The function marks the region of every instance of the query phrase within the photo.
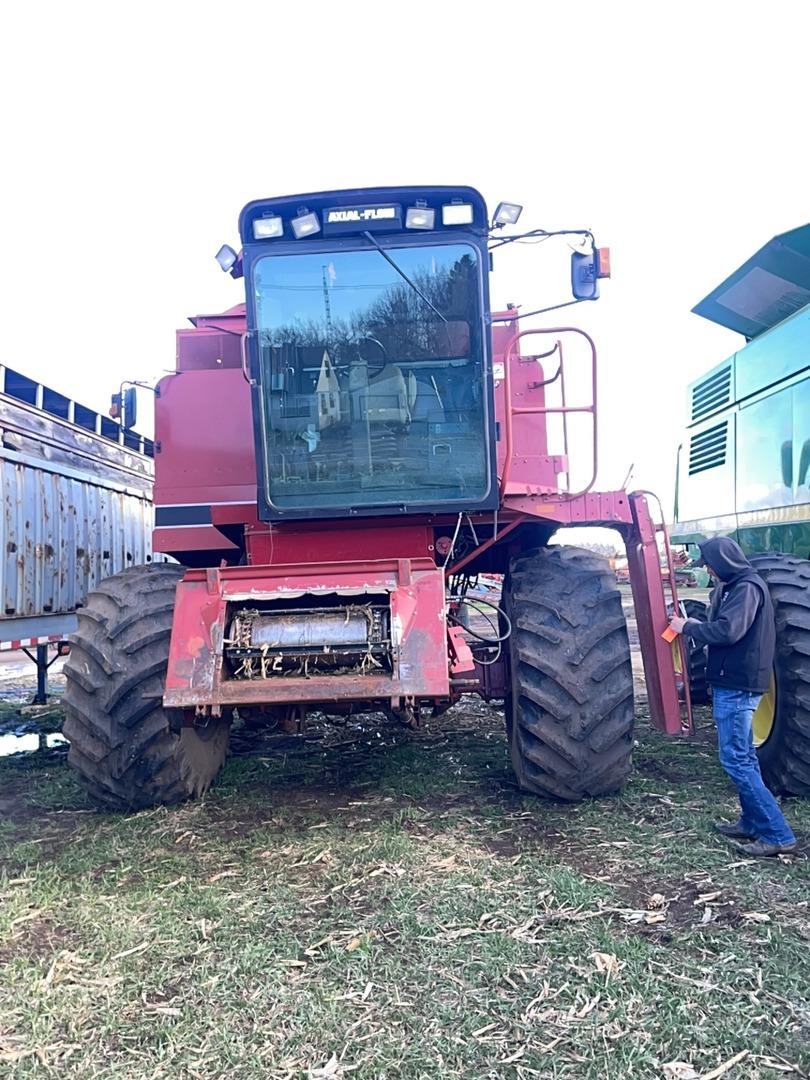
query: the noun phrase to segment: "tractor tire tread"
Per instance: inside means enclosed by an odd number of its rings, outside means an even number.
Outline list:
[[[752,556],[750,561],[768,585],[775,613],[777,640],[775,667],[777,675],[777,713],[772,734],[759,748],[760,766],[766,783],[777,795],[810,796],[810,561],[796,556],[771,553],[766,555]]]
[[[78,610],[78,629],[71,639],[71,652],[64,669],[66,680],[64,733],[70,744],[68,760],[93,799],[108,809],[131,810],[178,802],[204,793],[221,768],[227,750],[229,718],[212,719],[204,739],[195,728],[175,729],[161,703],[168,657],[175,589],[185,570],[175,564],[154,564],[131,568],[102,581],[89,595],[86,607]]]
[[[538,795],[569,802],[616,791],[625,783],[630,771],[633,740],[633,682],[628,635],[618,585],[605,559],[576,547],[543,547],[514,558],[504,588],[505,606],[514,628],[510,643],[512,686],[508,701],[511,758],[520,786]]]

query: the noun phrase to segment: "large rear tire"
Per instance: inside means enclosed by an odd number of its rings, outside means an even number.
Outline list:
[[[774,608],[776,628],[775,684],[776,698],[769,733],[757,748],[761,771],[768,786],[777,794],[810,796],[810,561],[786,554],[766,554],[751,557],[752,564],[767,583]]]
[[[512,691],[505,704],[512,765],[521,788],[542,796],[569,801],[616,792],[630,774],[633,739],[633,679],[627,629],[619,588],[607,561],[586,550],[565,546],[542,548],[513,559],[504,590],[505,608],[513,626],[509,642]]]
[[[174,564],[154,564],[129,569],[102,581],[89,595],[86,606],[78,611],[78,628],[71,640],[71,653],[63,671],[66,677],[64,734],[70,743],[68,760],[95,801],[110,809],[127,810],[174,803],[205,793],[225,761],[229,736],[229,717],[212,718],[206,726],[182,726],[161,705],[165,679],[176,587],[185,570]]]

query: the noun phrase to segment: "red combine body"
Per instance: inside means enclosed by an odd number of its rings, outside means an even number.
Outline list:
[[[643,493],[596,492],[597,360],[592,339],[573,327],[521,331],[519,311],[489,312],[487,275],[491,246],[511,239],[497,229],[519,210],[502,204],[491,224],[482,198],[470,188],[409,188],[324,193],[250,203],[240,218],[243,252],[221,249],[219,262],[247,283],[247,302],[178,332],[176,373],[164,378],[155,391],[155,548],[178,562],[135,569],[105,581],[83,612],[67,672],[66,727],[73,762],[96,796],[111,805],[139,806],[201,794],[223,763],[232,718],[300,729],[308,712],[391,711],[414,725],[426,708],[436,715],[466,692],[504,701],[512,761],[521,786],[540,794],[571,799],[616,790],[628,773],[632,743],[633,689],[627,630],[614,577],[606,562],[581,549],[548,544],[558,528],[583,525],[612,526],[625,539],[653,722],[670,733],[683,730],[671,651],[661,637],[667,616],[655,525]],[[591,418],[589,480],[571,489],[567,422],[572,413]],[[573,256],[575,296],[595,299],[600,256],[586,233],[586,251]],[[572,406],[565,394],[570,354],[587,374],[589,401]],[[503,575],[502,600],[483,599],[470,589],[479,574]]]

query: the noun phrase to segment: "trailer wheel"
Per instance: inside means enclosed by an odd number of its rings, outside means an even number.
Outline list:
[[[509,642],[512,691],[506,702],[507,730],[513,767],[520,787],[539,795],[569,801],[615,792],[626,782],[631,766],[634,715],[633,682],[627,627],[617,581],[606,560],[580,548],[564,546],[539,549],[513,559],[504,589],[505,607],[513,626]]]
[[[774,608],[776,628],[776,651],[773,682],[770,692],[764,696],[754,719],[754,736],[763,778],[776,794],[810,795],[810,561],[786,554],[766,554],[751,557],[750,562],[767,583]]]
[[[86,606],[78,611],[78,628],[71,641],[71,653],[64,669],[67,684],[64,696],[65,719],[63,731],[70,744],[68,760],[94,799],[108,808],[124,810],[174,803],[204,794],[219,771],[227,753],[230,717],[212,718],[206,726],[184,726],[161,705],[168,655],[176,587],[185,569],[172,563],[135,567],[105,579],[90,593]]]
[[[688,637],[684,640],[687,647],[687,654],[686,658],[690,692],[690,697],[692,705],[708,705],[711,700],[709,689],[706,679],[707,659],[707,648]],[[688,599],[681,603],[688,618],[696,619],[701,622],[706,622],[708,618],[708,605],[703,601]]]

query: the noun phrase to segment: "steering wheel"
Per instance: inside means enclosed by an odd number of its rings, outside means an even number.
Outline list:
[[[370,335],[365,335],[357,339],[357,351],[358,355],[367,365],[369,376],[371,378],[379,374],[387,366],[389,361],[387,350],[380,340]],[[382,355],[382,363],[378,362],[379,366],[373,366],[371,361],[364,355],[361,347],[364,342],[370,342],[378,347]]]

